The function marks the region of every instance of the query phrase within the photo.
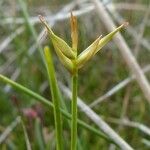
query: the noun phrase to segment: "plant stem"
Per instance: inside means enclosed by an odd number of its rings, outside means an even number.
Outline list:
[[[0,81],[4,81],[3,82],[8,84],[14,88],[15,89],[23,93],[28,95],[34,99],[36,101],[40,102],[46,106],[51,107],[53,110],[54,108],[54,104],[49,100],[36,93],[28,88],[27,88],[20,84],[0,74]],[[92,132],[94,134],[108,141],[109,142],[116,144],[114,141],[113,141],[107,136],[103,133],[97,129],[86,123],[79,119],[77,121],[79,125],[83,128],[87,129],[87,130]],[[66,118],[71,120],[71,114],[67,113],[67,112],[60,108],[61,113],[66,117]]]
[[[56,136],[57,150],[62,150],[63,146],[62,145],[62,122],[61,118],[60,105],[59,98],[58,87],[56,79],[54,66],[53,63],[51,54],[49,49],[48,47],[44,49],[45,56],[47,69],[49,80],[50,88],[52,96],[52,98],[54,106],[54,121],[55,119]]]
[[[78,75],[76,72],[72,77],[72,107],[71,105],[72,109],[71,107],[72,113],[71,128],[71,150],[76,150],[77,136],[77,93],[78,79]]]

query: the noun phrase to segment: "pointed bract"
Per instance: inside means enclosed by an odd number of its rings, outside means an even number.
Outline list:
[[[97,51],[94,53],[96,53],[104,46],[112,39],[114,35],[118,32],[124,27],[128,25],[128,22],[126,22],[120,26],[110,33],[101,39],[99,42]]]
[[[39,17],[41,21],[44,25],[48,31],[50,37],[54,46],[55,50],[58,51],[58,50],[62,52],[65,56],[71,59],[75,59],[75,53],[73,52],[71,47],[62,39],[53,33],[53,32],[44,18],[45,17],[40,16]]]
[[[88,60],[92,58],[97,50],[99,41],[100,41],[101,37],[101,36],[95,40],[92,44],[79,55],[77,59],[77,64],[78,68],[81,68]]]
[[[54,34],[52,34],[51,37],[52,42],[54,47],[56,51],[60,51],[67,57],[71,59],[75,59],[76,56],[74,52],[73,52],[71,47],[69,47],[67,43],[63,40]]]
[[[77,25],[77,19],[75,15],[74,17],[72,11],[71,14],[70,22],[71,26],[71,33],[72,43],[72,47],[73,51],[77,52],[76,53],[77,55],[78,38],[78,34]]]
[[[42,23],[43,23],[47,30],[49,34],[54,34],[52,30],[51,29],[43,16],[39,15],[39,18]]]
[[[63,64],[68,71],[72,73],[73,71],[73,65],[72,61],[68,58],[58,49],[56,52],[57,55],[62,64]]]

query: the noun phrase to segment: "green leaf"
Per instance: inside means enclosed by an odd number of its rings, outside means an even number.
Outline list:
[[[35,134],[36,144],[40,150],[45,150],[45,144],[43,135],[42,130],[41,122],[40,122],[39,118],[36,118],[35,121],[35,126],[34,124],[35,130]]]
[[[63,149],[62,140],[62,122],[60,109],[60,105],[59,96],[58,87],[56,79],[54,66],[53,64],[52,57],[50,51],[48,47],[46,47],[45,46],[44,51],[46,62],[46,66],[48,74],[49,81],[51,94],[52,94],[52,98],[54,106],[54,116],[55,124],[56,138],[57,150],[61,150]]]

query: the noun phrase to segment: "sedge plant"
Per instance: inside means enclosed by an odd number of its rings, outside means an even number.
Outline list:
[[[70,17],[71,27],[71,32],[72,46],[70,46],[62,39],[55,34],[50,27],[46,21],[43,16],[39,16],[39,18],[46,28],[49,36],[53,44],[56,53],[61,62],[64,66],[70,73],[71,77],[72,88],[72,92],[71,111],[71,150],[76,150],[77,138],[77,105],[78,77],[78,70],[82,68],[96,53],[100,51],[102,47],[108,43],[118,31],[119,31],[129,23],[126,23],[126,22],[121,25],[113,31],[104,37],[100,36],[88,47],[83,51],[79,54],[78,53],[78,36],[77,23],[77,19],[71,12],[71,19]],[[60,136],[56,136],[57,138],[61,138],[62,131],[57,126],[58,123],[61,127],[61,120],[59,118],[59,116],[55,116],[55,118],[56,133],[60,134]],[[50,54],[48,48],[45,49],[45,50],[47,62],[48,64],[51,56],[47,56]],[[61,147],[61,143],[57,143],[58,145],[57,149],[59,150],[59,147]],[[57,139],[57,142],[61,141],[61,139]],[[60,106],[55,106],[55,101],[54,103],[54,107],[58,107]],[[54,99],[56,98],[57,100],[57,97],[53,97]],[[50,88],[54,88],[56,87],[52,87]],[[59,121],[60,121],[60,122],[56,122]]]

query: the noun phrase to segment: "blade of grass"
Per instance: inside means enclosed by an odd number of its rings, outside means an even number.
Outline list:
[[[61,150],[63,149],[62,140],[62,122],[60,109],[60,105],[59,96],[57,80],[56,80],[54,67],[53,64],[51,53],[48,47],[45,47],[44,50],[45,58],[46,62],[46,66],[48,74],[49,83],[50,85],[50,89],[52,96],[52,98],[54,106],[54,112],[55,126],[56,140],[57,150]]]
[[[64,102],[61,97],[61,94],[58,87],[57,83],[55,82],[56,85],[55,85],[57,92],[57,97],[59,102],[60,100],[62,108],[67,112],[67,107],[66,107]],[[56,78],[55,75],[54,65],[51,60],[51,64],[48,65],[49,64],[47,63],[48,67],[47,65],[47,69],[48,71],[48,68],[54,68],[52,70],[54,71],[50,72],[49,70],[49,75],[50,73],[49,77],[50,77],[52,76]],[[78,147],[81,147],[80,142],[78,139]],[[51,56],[47,56],[49,57],[47,58],[52,60]],[[70,123],[68,122],[69,127],[70,127]],[[48,62],[49,61],[45,61],[47,62]],[[50,83],[52,83],[51,81]],[[46,53],[46,52],[45,51],[45,53]],[[51,54],[50,53],[50,55],[51,55]],[[60,134],[60,133],[59,132],[59,134]]]
[[[21,121],[22,122],[20,122],[23,129],[24,134],[25,138],[26,146],[27,150],[32,150],[29,138],[25,125],[22,119],[20,117]]]
[[[36,100],[44,104],[44,105],[49,107],[50,106],[52,108],[54,108],[54,105],[47,99],[38,94],[27,88],[18,83],[15,82],[4,76],[0,74],[0,80],[10,85],[14,88],[21,92],[22,92],[30,96]],[[106,135],[95,128],[87,124],[79,119],[77,121],[80,126],[92,132],[96,135],[97,135],[102,138],[103,138],[108,141],[114,143],[110,138],[106,136]],[[66,112],[62,109],[60,109],[62,114],[68,119],[71,119],[71,114],[70,114]]]
[[[42,128],[41,123],[39,119],[40,118],[36,118],[35,123],[35,133],[36,143],[38,146],[40,150],[45,150],[45,145],[43,136],[42,132]]]
[[[1,133],[0,136],[0,146],[4,141],[5,143],[5,141],[7,138],[11,133],[14,129],[15,127],[16,129],[16,127],[21,121],[20,116],[19,115],[8,127],[4,130],[5,131]]]

